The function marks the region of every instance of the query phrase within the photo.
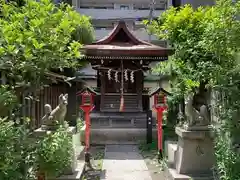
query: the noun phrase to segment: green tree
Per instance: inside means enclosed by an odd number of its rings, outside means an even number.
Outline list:
[[[5,118],[6,119],[0,119],[0,150],[1,154],[0,159],[0,179],[15,180],[25,180],[30,179],[30,173],[29,171],[33,164],[34,160],[33,152],[35,151],[34,145],[35,141],[30,142],[29,139],[30,140],[28,136],[29,134],[28,129],[26,129],[27,124],[17,126],[12,122],[14,121],[10,121]]]
[[[214,7],[201,7],[195,10],[191,6],[187,5],[178,9],[172,8],[161,15],[158,19],[148,26],[150,31],[154,32],[159,38],[168,40],[175,51],[174,55],[166,62],[161,63],[153,70],[171,75],[173,88],[174,100],[178,101],[186,94],[190,91],[194,91],[199,88],[203,84],[205,88],[212,89],[217,91],[224,95],[224,102],[222,98],[215,105],[219,112],[219,128],[216,129],[216,147],[217,169],[220,175],[220,180],[240,179],[240,169],[239,171],[240,159],[239,154],[236,153],[232,144],[236,141],[236,137],[239,137],[240,128],[239,124],[240,106],[240,90],[239,81],[240,77],[239,70],[239,55],[240,41],[239,37],[240,25],[239,17],[240,9],[240,2],[234,3],[230,0],[219,0]]]
[[[11,1],[6,3],[5,0],[0,0],[0,67],[1,75],[5,75],[7,80],[8,86],[0,86],[0,97],[1,102],[0,111],[0,116],[7,116],[8,112],[5,113],[6,108],[11,111],[15,106],[17,100],[15,88],[21,86],[33,87],[35,90],[45,83],[45,73],[52,70],[61,70],[67,68],[74,69],[84,64],[81,59],[82,55],[80,49],[84,43],[90,43],[93,39],[93,29],[88,17],[82,16],[67,4],[54,5],[50,0],[42,0],[38,1],[30,0],[26,0],[21,6],[17,3]],[[11,116],[0,120],[0,179],[13,180],[20,180],[35,179],[29,176],[35,173],[33,168],[37,165],[45,167],[50,167],[53,169],[48,169],[50,174],[56,172],[60,173],[70,158],[69,146],[70,141],[67,139],[67,133],[61,132],[57,133],[53,138],[48,137],[37,143],[41,148],[36,151],[36,139],[31,138],[31,133],[29,129],[29,124],[25,124],[22,117]],[[45,157],[46,162],[40,162],[39,157]],[[23,120],[23,125],[18,122]],[[51,157],[55,153],[56,157]],[[57,157],[59,161],[56,162]]]
[[[24,6],[19,7],[14,3],[6,3],[2,0],[1,5],[2,14],[0,20],[0,68],[5,70],[9,79],[13,79],[13,85],[17,82],[24,83],[34,83],[35,85],[41,82],[45,72],[55,69],[72,68],[77,68],[81,63],[80,59],[82,55],[80,49],[83,43],[91,42],[93,38],[92,36],[93,30],[88,17],[80,15],[79,13],[73,10],[73,8],[66,4],[55,5],[49,0],[42,0],[38,2],[33,0],[26,0]]]
[[[239,14],[239,3],[234,4],[229,0],[219,0],[215,6],[211,7],[201,7],[195,10],[189,5],[179,8],[171,8],[160,16],[150,25],[148,25],[149,30],[151,31],[161,39],[168,40],[175,51],[174,55],[166,62],[159,63],[154,70],[155,71],[171,75],[174,89],[179,96],[198,87],[202,81],[205,85],[209,85],[212,87],[223,83],[223,81],[229,78],[229,73],[235,70],[239,70],[239,64],[236,58],[236,54],[239,50],[239,22],[237,18]]]

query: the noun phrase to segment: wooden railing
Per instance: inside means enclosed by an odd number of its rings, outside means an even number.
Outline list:
[[[45,104],[49,104],[52,106],[53,110],[58,104],[59,95],[63,93],[66,93],[66,88],[62,85],[51,85],[53,86],[45,87],[41,90],[36,92],[23,92],[19,93],[21,94],[19,98],[21,102],[22,105],[21,110],[21,116],[26,118],[30,118],[31,122],[31,126],[33,130],[41,126],[41,119],[44,115],[45,114],[44,110],[44,106]]]

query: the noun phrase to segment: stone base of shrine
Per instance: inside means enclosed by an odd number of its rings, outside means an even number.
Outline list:
[[[90,138],[90,140],[91,144],[95,145],[108,144],[137,144],[140,142],[138,141],[142,141],[146,140],[146,135],[147,133],[146,128],[98,128],[95,129],[91,129]],[[83,127],[80,132],[80,136],[81,142],[83,145],[85,141],[85,127]],[[157,136],[157,131],[155,127],[152,132],[153,136],[153,138],[156,138]]]

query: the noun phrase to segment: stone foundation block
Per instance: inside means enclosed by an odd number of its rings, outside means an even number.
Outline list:
[[[91,144],[137,144],[140,142],[138,141],[146,140],[146,129],[144,128],[99,128],[97,129],[91,129],[90,136],[90,140]],[[80,138],[83,145],[85,141],[85,130],[86,129],[82,128],[80,134]],[[153,129],[153,138],[156,138],[157,134],[156,129]]]

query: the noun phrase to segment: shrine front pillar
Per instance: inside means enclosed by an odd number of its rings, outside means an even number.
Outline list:
[[[141,71],[137,71],[136,74],[136,83],[138,102],[138,108],[141,112],[142,110],[142,100],[143,84],[143,72]]]
[[[104,107],[104,103],[105,89],[105,73],[106,72],[102,71],[100,73],[100,78],[101,84],[100,82],[101,86],[100,89],[101,95],[100,110]]]

